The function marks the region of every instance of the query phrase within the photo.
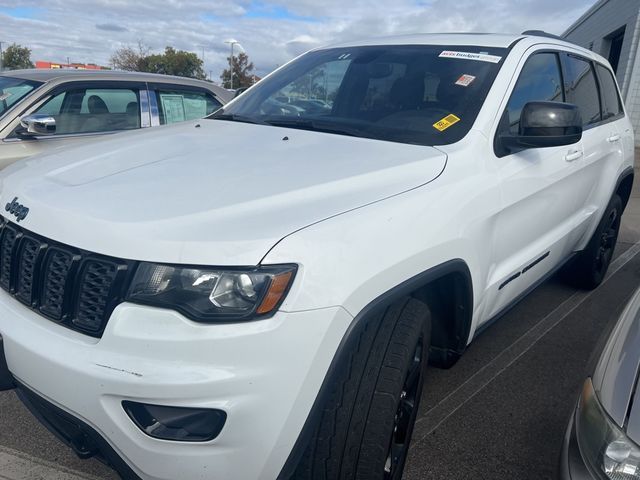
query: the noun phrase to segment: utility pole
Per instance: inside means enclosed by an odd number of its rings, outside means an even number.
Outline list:
[[[240,43],[234,40],[229,40],[224,42],[230,44],[230,48],[231,54],[229,59],[230,75],[230,89],[233,90],[233,77],[234,73],[233,68],[233,48],[235,44],[239,44]]]
[[[3,51],[2,46],[3,42],[1,40],[0,42],[0,72],[4,71],[3,70]]]

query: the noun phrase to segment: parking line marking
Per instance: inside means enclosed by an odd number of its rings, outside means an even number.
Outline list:
[[[566,318],[585,301],[599,289],[587,292],[577,291],[558,306],[485,365],[425,413],[419,416],[416,421],[412,444],[416,445],[422,441],[452,415],[480,392],[528,351],[551,330]],[[627,250],[612,262],[603,284],[605,283],[640,252],[640,240]]]
[[[14,450],[0,445],[0,479],[5,480],[99,480],[98,477],[73,470],[19,451]]]

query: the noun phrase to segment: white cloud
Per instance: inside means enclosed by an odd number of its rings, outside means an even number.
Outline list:
[[[140,39],[156,52],[168,45],[200,54],[205,45],[205,70],[211,70],[215,80],[226,65],[229,47],[223,42],[231,37],[238,40],[256,66],[258,74],[263,74],[308,49],[320,45],[367,37],[401,33],[466,31],[485,31],[518,33],[527,29],[541,29],[559,34],[593,3],[581,0],[459,0],[452,2],[433,0],[397,0],[393,2],[356,0],[347,3],[343,0],[301,0],[262,2],[251,0],[151,0],[134,2],[130,0],[50,0],[45,3],[37,0],[21,0],[19,8],[14,1],[0,0],[0,40],[19,43],[33,48],[33,59],[64,61],[68,56],[72,61],[108,64],[111,53],[123,45],[136,45]]]

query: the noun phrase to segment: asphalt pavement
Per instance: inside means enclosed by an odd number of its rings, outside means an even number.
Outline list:
[[[459,362],[449,370],[429,369],[405,475],[405,480],[520,479],[554,479],[566,424],[573,409],[581,386],[589,370],[589,362],[632,294],[640,285],[640,185],[636,185],[624,216],[615,258],[605,283],[592,292],[578,291],[555,277],[543,284],[475,339]],[[113,472],[96,460],[80,460],[38,423],[22,405],[13,392],[0,392],[0,480],[52,480],[117,479]]]

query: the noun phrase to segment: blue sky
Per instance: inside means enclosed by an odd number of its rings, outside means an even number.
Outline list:
[[[0,0],[0,42],[24,44],[32,49],[32,59],[64,62],[68,56],[73,61],[108,65],[111,53],[124,46],[137,46],[140,41],[154,51],[160,51],[169,45],[202,55],[204,49],[205,70],[216,80],[226,64],[229,48],[225,41],[231,39],[237,40],[256,66],[257,74],[263,75],[308,49],[325,44],[366,37],[409,33],[461,31],[489,31],[501,33],[518,33],[527,29],[541,29],[560,34],[592,4],[594,0],[460,0],[453,1],[413,0],[396,0],[392,2],[377,0],[294,0],[284,1],[262,0],[163,0],[128,1],[124,0],[21,0],[17,7],[15,0]]]

